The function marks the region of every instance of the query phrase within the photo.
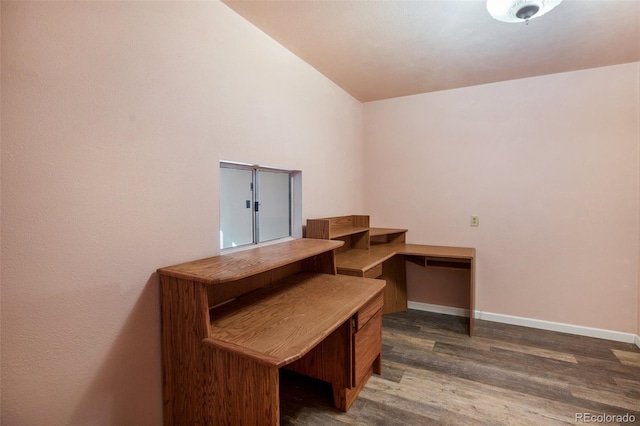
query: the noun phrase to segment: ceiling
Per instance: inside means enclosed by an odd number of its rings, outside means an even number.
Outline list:
[[[562,72],[640,61],[640,0],[565,0],[549,13],[525,24],[499,22],[490,17],[483,0],[412,1],[392,0],[299,0],[295,1],[271,0],[223,0],[228,6],[362,102]]]

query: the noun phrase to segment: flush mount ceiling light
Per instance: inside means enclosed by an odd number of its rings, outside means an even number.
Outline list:
[[[487,0],[487,10],[496,20],[513,23],[521,22],[525,22],[543,15],[557,6],[563,0]]]

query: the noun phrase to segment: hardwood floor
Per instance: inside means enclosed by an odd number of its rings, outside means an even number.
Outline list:
[[[390,314],[383,317],[383,372],[381,376],[372,376],[349,412],[343,413],[332,408],[331,389],[328,384],[285,371],[281,372],[281,425],[427,425],[432,424],[541,425],[574,424],[584,421],[612,424],[640,424],[640,349],[635,345],[476,320],[473,339],[468,336],[468,319],[411,310],[405,313]]]

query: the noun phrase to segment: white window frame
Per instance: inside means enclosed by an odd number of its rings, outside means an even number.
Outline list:
[[[222,248],[222,239],[218,243],[218,248],[224,253],[244,250],[255,247],[268,245],[302,237],[302,201],[301,203],[302,173],[300,170],[295,170],[233,161],[221,160],[219,163],[219,169],[226,168],[234,168],[238,169],[249,170],[253,172],[254,191],[251,203],[251,207],[253,214],[252,228],[253,238],[253,242],[233,247]],[[259,242],[259,228],[256,213],[254,206],[256,202],[256,194],[259,189],[259,183],[256,178],[259,171],[276,172],[289,174],[290,184],[289,204],[290,214],[290,231],[288,236],[267,241]],[[219,226],[219,231],[222,232],[220,219]],[[221,199],[218,200],[222,203]]]

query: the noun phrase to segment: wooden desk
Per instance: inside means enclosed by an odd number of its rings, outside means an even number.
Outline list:
[[[333,250],[341,246],[341,242],[304,239],[210,258],[159,269],[161,285],[164,404],[164,424],[279,425],[279,408],[278,369],[284,367],[332,383],[335,407],[346,411],[373,372],[381,373],[381,316],[383,281],[336,275]]]
[[[404,243],[407,229],[387,228],[369,228],[369,216],[354,215],[319,219],[311,219],[307,221],[307,237],[322,238],[344,242],[344,245],[336,250],[337,273],[346,275],[384,279],[387,284],[385,288],[383,314],[407,310],[406,271],[405,260],[425,267],[429,266],[468,269],[470,275],[469,286],[470,298],[469,335],[473,334],[475,302],[475,248],[440,246]]]

